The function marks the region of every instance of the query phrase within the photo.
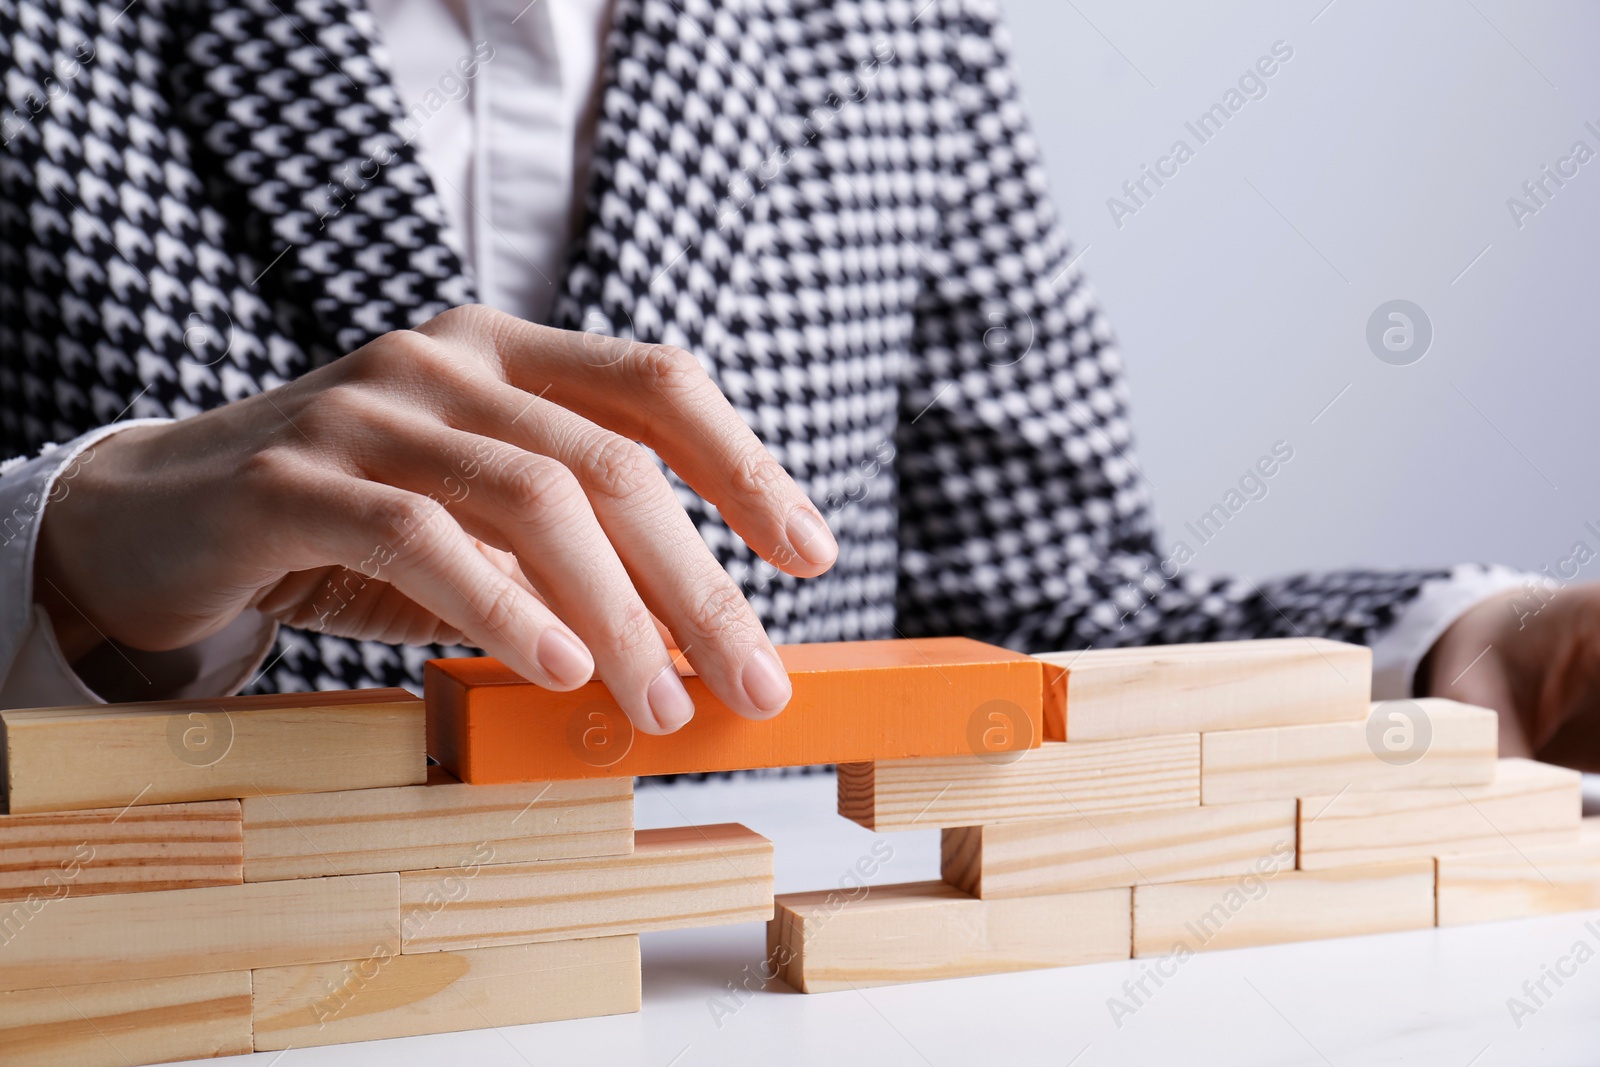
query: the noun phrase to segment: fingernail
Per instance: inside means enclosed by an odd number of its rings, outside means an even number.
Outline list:
[[[757,709],[769,715],[775,715],[785,707],[792,695],[792,688],[785,671],[773,655],[765,650],[757,650],[748,659],[742,670],[741,680],[747,696]]]
[[[808,508],[800,507],[791,512],[787,522],[786,533],[793,547],[806,562],[813,565],[831,564],[837,556],[837,544],[826,523]]]
[[[656,676],[647,689],[647,700],[650,708],[659,725],[668,732],[677,730],[692,718],[696,709],[674,666],[668,665]]]
[[[545,631],[537,642],[536,657],[540,666],[548,678],[557,685],[575,687],[585,682],[591,677],[594,666],[593,661],[586,649],[573,638],[559,629],[552,628]]]

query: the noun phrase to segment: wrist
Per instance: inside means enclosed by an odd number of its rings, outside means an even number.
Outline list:
[[[1534,749],[1528,718],[1532,702],[1520,688],[1514,664],[1516,653],[1504,595],[1498,595],[1479,602],[1455,620],[1432,647],[1418,668],[1415,695],[1441,697],[1497,711],[1499,718],[1499,751],[1502,756],[1532,757]]]
[[[40,540],[35,556],[33,578],[34,584],[34,602],[45,610],[54,633],[57,645],[68,664],[74,664],[103,643],[104,639],[89,619],[62,590],[63,578],[54,564],[53,553],[46,548],[42,529]]]
[[[1413,688],[1415,696],[1441,696],[1458,685],[1466,682],[1470,673],[1483,664],[1483,660],[1492,655],[1502,627],[1503,597],[1496,596],[1478,602],[1457,617],[1438,638],[1419,663]]]
[[[33,570],[33,602],[46,611],[62,656],[70,664],[75,664],[107,642],[103,620],[97,620],[94,592],[99,581],[88,570],[108,547],[99,540],[117,525],[98,512],[108,490],[114,488],[116,462],[132,441],[156,428],[134,425],[105,434],[72,459],[51,484],[34,545]]]

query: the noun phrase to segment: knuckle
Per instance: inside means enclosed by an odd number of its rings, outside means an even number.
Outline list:
[[[430,366],[441,353],[441,347],[433,338],[412,330],[396,330],[379,336],[346,358],[357,378],[367,378],[391,374],[398,367]]]
[[[661,640],[649,611],[635,598],[630,598],[630,602],[618,613],[613,615],[607,628],[606,640],[612,651],[618,657],[660,654],[655,651],[661,646]]]
[[[763,498],[774,495],[786,480],[786,476],[777,462],[765,449],[756,444],[739,451],[731,460],[730,471],[731,484],[735,492],[747,497]]]
[[[524,598],[514,583],[507,581],[498,583],[492,588],[483,591],[477,607],[486,628],[491,632],[499,634],[515,634],[524,616]]]
[[[481,361],[475,358],[476,348],[470,339],[475,334],[465,329],[442,331],[444,338],[418,330],[396,330],[380,336],[344,358],[343,383],[393,395],[396,385],[424,385],[430,390],[458,391],[482,375]]]
[[[692,629],[697,641],[712,641],[724,638],[728,630],[738,625],[748,610],[748,603],[740,591],[729,582],[718,582],[701,593],[691,605],[687,614],[686,622]]]
[[[514,346],[514,337],[526,324],[509,314],[481,304],[470,304],[450,308],[419,328],[435,347],[437,354],[431,363],[432,368],[451,376],[457,388],[466,386],[485,375],[503,381],[507,378],[504,353]]]
[[[483,304],[466,304],[450,308],[436,316],[429,322],[430,328],[436,328],[445,333],[457,334],[470,333],[492,326],[496,319],[505,314]]]
[[[585,449],[578,467],[583,473],[587,487],[599,494],[617,500],[622,500],[650,491],[663,476],[637,444],[617,435],[608,433],[600,435]]]
[[[640,348],[631,364],[642,387],[649,390],[671,393],[681,393],[697,387],[708,379],[698,360],[685,350],[664,344],[650,344]]]
[[[512,513],[522,521],[535,522],[566,514],[583,494],[573,473],[558,462],[540,457],[530,457],[510,464],[502,471],[502,488]]]

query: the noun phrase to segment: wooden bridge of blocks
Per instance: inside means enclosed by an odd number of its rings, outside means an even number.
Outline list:
[[[777,720],[743,721],[687,678],[700,713],[679,735],[635,735],[601,685],[550,695],[483,658],[430,663],[424,701],[397,690],[2,712],[8,814],[0,815],[0,1047],[8,1064],[128,1065],[638,1011],[641,932],[767,920],[770,972],[804,993],[1600,908],[1600,831],[1582,819],[1579,774],[1530,761],[1497,759],[1495,713],[1435,699],[1371,705],[1369,652],[1324,640],[1289,640],[1023,656],[969,641],[942,640],[786,647],[795,699]],[[942,881],[773,897],[773,845],[740,825],[634,830],[634,775],[838,763],[839,813],[875,831],[942,828]]]

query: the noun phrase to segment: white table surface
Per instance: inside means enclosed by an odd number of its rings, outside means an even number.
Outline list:
[[[269,1053],[226,1060],[258,1067],[400,1067],[467,1064],[476,1067],[572,1064],[696,1067],[700,1065],[871,1064],[875,1067],[987,1067],[991,1064],[1090,1067],[1149,1064],[1322,1065],[1434,1064],[1467,1067],[1600,1064],[1600,911],[1488,925],[1199,954],[1187,960],[1134,1014],[1115,1022],[1107,1003],[1150,965],[1137,961],[806,996],[774,982],[718,1021],[711,1001],[760,965],[765,952],[763,923],[643,936],[643,1008],[640,1014]],[[636,801],[640,827],[740,821],[775,841],[778,892],[833,888],[880,837],[835,815],[832,776],[642,787]],[[938,877],[938,832],[882,834],[894,853],[873,881],[885,883]],[[1590,949],[1583,963],[1530,1015],[1514,1021],[1507,1002],[1582,941]]]

